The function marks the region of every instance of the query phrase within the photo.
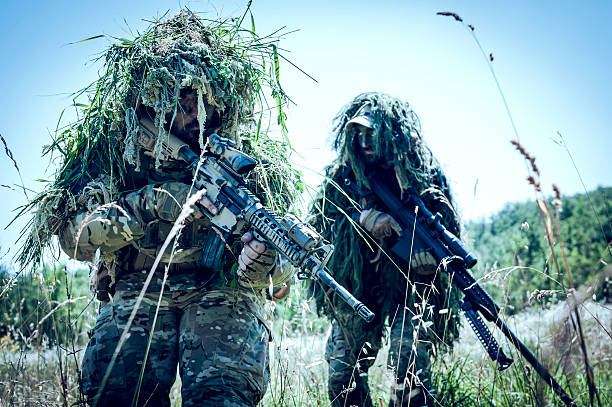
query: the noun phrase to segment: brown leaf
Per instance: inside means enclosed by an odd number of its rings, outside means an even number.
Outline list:
[[[537,199],[536,201],[542,215],[543,219],[545,218],[545,226],[547,238],[552,250],[553,242],[553,234],[550,214],[543,200]]]

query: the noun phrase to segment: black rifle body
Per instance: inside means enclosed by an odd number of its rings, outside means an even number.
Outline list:
[[[360,317],[369,322],[376,316],[367,307],[336,281],[324,269],[333,251],[333,246],[324,242],[320,234],[309,225],[301,221],[293,215],[288,214],[281,218],[261,203],[259,199],[246,188],[246,183],[243,177],[258,164],[257,160],[232,147],[232,142],[213,134],[208,137],[208,149],[212,155],[198,156],[183,142],[175,136],[164,132],[168,139],[163,140],[161,148],[161,159],[176,159],[185,161],[193,171],[195,189],[200,190],[206,189],[206,195],[220,211],[214,215],[201,208],[210,219],[216,230],[227,240],[232,234],[241,234],[248,228],[252,229],[256,238],[270,245],[294,266],[302,270],[298,275],[306,273],[310,277],[333,289]],[[145,154],[152,155],[158,135],[158,130],[151,121],[145,119],[140,122],[139,142],[145,149]]]
[[[449,281],[463,292],[464,297],[461,307],[470,325],[492,359],[498,362],[498,369],[502,370],[510,366],[513,361],[505,355],[481,319],[480,315],[497,326],[526,360],[531,365],[567,406],[576,406],[575,402],[564,390],[532,353],[516,336],[502,320],[501,309],[489,295],[477,282],[468,269],[476,265],[476,258],[465,248],[460,240],[446,229],[440,222],[440,216],[431,213],[416,194],[410,193],[403,201],[397,198],[376,174],[370,174],[368,178],[373,192],[387,208],[389,214],[399,222],[403,231],[396,245],[391,249],[393,254],[410,263],[412,245],[424,248],[431,253],[443,270],[449,273]]]

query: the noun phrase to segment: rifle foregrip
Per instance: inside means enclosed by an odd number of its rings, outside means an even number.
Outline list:
[[[302,262],[304,258],[304,253],[287,235],[279,224],[279,220],[273,212],[262,206],[257,207],[253,206],[253,211],[247,211],[246,219],[257,232],[261,235],[261,239],[270,243],[294,265],[298,267],[302,267]]]
[[[498,370],[504,370],[510,366],[514,361],[506,356],[489,330],[477,313],[473,309],[471,303],[467,301],[462,301],[460,305],[470,326],[485,349],[492,360],[498,362]]]

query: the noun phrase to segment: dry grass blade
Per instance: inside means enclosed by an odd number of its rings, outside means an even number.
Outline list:
[[[27,200],[28,199],[29,199],[21,173],[16,160],[15,159],[12,152],[8,147],[7,143],[3,136],[0,133],[0,139],[4,145],[5,153],[9,158],[12,162],[19,176],[21,185],[21,189],[22,189]],[[12,188],[2,185],[11,189],[13,189]]]

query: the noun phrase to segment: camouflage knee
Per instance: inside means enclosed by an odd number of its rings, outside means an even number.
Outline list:
[[[353,332],[347,328],[342,329],[336,320],[332,322],[332,330],[326,344],[325,357],[329,365],[328,388],[329,397],[334,407],[355,405],[362,406],[368,406],[372,405],[368,387],[367,372],[372,365],[379,347],[379,339],[375,337],[371,339],[374,344],[366,340],[366,333],[372,333],[372,331],[363,328],[357,332]],[[349,343],[347,336],[354,339],[358,337],[362,340],[358,342],[354,341]]]
[[[244,302],[237,302],[223,292],[218,291],[206,293],[199,302],[188,307],[181,320],[180,353],[180,368],[182,380],[182,390],[183,406],[256,406],[265,393],[269,379],[269,356],[268,352],[269,332],[266,326],[250,309]]]
[[[116,392],[120,397],[124,397],[127,386],[123,361],[121,357],[117,359],[111,368],[110,363],[120,336],[113,317],[112,303],[107,303],[101,309],[94,327],[82,361],[80,382],[81,390],[90,404],[104,405],[105,394]],[[106,383],[102,383],[109,367],[110,371]],[[123,403],[119,401],[119,405],[127,403],[127,398]]]
[[[407,321],[399,319],[391,326],[390,341],[390,347],[388,359],[388,368],[394,372],[395,380],[391,393],[390,406],[419,406],[426,405],[428,392],[431,382],[429,351],[429,344],[425,330]]]
[[[134,297],[139,294],[118,292],[113,303],[109,302],[102,307],[82,361],[81,387],[90,404],[100,406],[111,404],[115,407],[126,405],[132,405],[132,401],[137,399],[136,406],[142,405],[169,406],[169,391],[175,379],[177,358],[177,322],[172,314],[163,309],[159,310],[156,328],[149,350],[149,354],[140,385],[138,385],[147,348],[149,335],[155,309],[145,301],[141,304],[126,338],[113,363],[112,359],[134,305]]]

